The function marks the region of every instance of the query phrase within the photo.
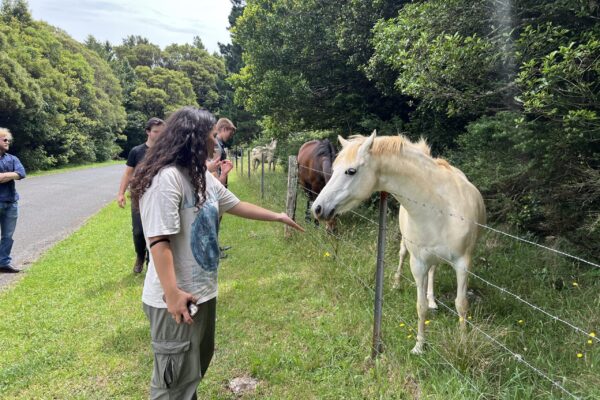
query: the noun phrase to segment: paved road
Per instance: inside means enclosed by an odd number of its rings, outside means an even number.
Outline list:
[[[25,269],[49,248],[79,228],[88,218],[96,213],[104,206],[115,199],[124,165],[122,164],[48,175],[27,178],[16,182],[18,192],[20,196],[19,207],[19,217],[15,234],[12,255],[15,267]],[[24,273],[14,274],[0,273],[0,290],[7,285],[25,275]]]

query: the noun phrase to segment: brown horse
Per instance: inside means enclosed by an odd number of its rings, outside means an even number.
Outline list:
[[[305,215],[305,219],[308,223],[313,220],[310,210],[311,205],[331,177],[333,162],[336,154],[335,149],[328,139],[322,140],[314,140],[304,143],[299,150],[297,159],[298,163],[298,174],[299,182],[308,197]],[[332,231],[335,224],[333,221],[327,223],[327,230]],[[314,222],[318,225],[318,220]]]

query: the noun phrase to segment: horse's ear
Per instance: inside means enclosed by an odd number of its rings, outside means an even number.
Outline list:
[[[372,134],[367,138],[365,140],[361,145],[358,151],[358,155],[360,159],[364,158],[369,152],[373,146],[374,140],[376,136],[376,130],[374,130]]]
[[[347,144],[348,146],[349,141],[348,141],[342,137],[343,136],[338,135],[338,140],[339,142],[342,147],[342,148],[346,146]]]

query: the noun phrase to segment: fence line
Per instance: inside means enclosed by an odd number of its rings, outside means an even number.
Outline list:
[[[456,213],[448,212],[446,215],[457,218],[463,221],[469,222],[476,225],[489,230],[512,238],[544,249],[556,253],[565,257],[571,258],[600,269],[600,264],[586,260],[580,257],[546,246],[540,244],[503,231],[489,226],[485,224],[481,224],[475,221],[470,220],[467,218]],[[445,210],[435,208],[429,204],[416,201],[406,196],[392,193],[392,196],[397,196],[405,199],[413,203],[428,207],[437,211],[444,215]],[[301,166],[300,168],[303,168],[325,174],[324,172],[308,167]]]
[[[464,321],[515,358],[517,361],[522,363],[543,378],[551,383],[552,385],[571,397],[579,400],[579,398],[564,387],[558,382],[554,380],[547,374],[524,359],[523,356],[514,352],[504,344],[500,342],[470,321],[466,320]],[[586,331],[562,319],[523,299],[519,296],[501,287],[490,282],[474,273],[467,271],[470,274],[502,292],[510,295],[523,303],[557,321],[561,322],[574,330],[598,341],[600,340]],[[439,352],[436,350],[434,351],[456,372],[466,380],[468,384],[472,387],[480,394],[485,396],[476,386]],[[486,226],[481,224],[476,224],[519,240],[521,240],[558,253],[563,253],[553,249],[534,243]],[[339,241],[362,252],[364,250],[334,233],[325,231],[326,234],[334,237]],[[350,274],[366,289],[374,293],[374,289],[370,287],[362,278],[357,275],[347,267]],[[436,302],[440,304],[458,317],[459,314],[440,300],[436,298]],[[353,213],[370,222],[377,225],[375,221],[356,212]],[[455,266],[452,262],[434,253],[429,252],[433,255],[443,260],[453,266]],[[473,222],[459,215],[452,214],[448,214],[449,216],[456,217],[469,222]],[[299,184],[297,185],[308,192],[317,193]],[[579,258],[565,253],[563,255],[578,259]],[[413,285],[415,284],[407,278],[403,276],[401,276]],[[581,259],[582,261],[591,265],[596,265],[585,260]],[[398,315],[397,319],[408,326]],[[409,242],[416,244],[408,239],[403,236]],[[318,240],[319,246],[324,246]],[[407,199],[416,203],[413,199]],[[422,206],[427,206],[424,202]]]
[[[583,329],[557,316],[552,314],[538,306],[528,301],[504,288],[501,287],[489,281],[469,270],[467,270],[468,273],[479,279],[485,283],[515,298],[519,301],[557,321],[561,322],[574,330],[587,336],[600,343],[600,338],[590,335],[590,333]],[[437,257],[442,259],[454,267],[454,263],[436,254],[433,254]],[[368,218],[361,215],[362,214],[354,213],[370,222],[375,223],[375,222]],[[418,244],[406,238],[404,238],[408,241],[418,246]],[[310,189],[304,188],[305,189],[310,191]]]

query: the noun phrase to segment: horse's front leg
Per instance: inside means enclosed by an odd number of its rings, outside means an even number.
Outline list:
[[[428,276],[427,265],[420,260],[416,258],[411,254],[410,261],[411,271],[415,280],[417,291],[417,305],[418,321],[417,340],[415,345],[411,352],[414,354],[422,354],[424,349],[425,341],[425,323],[428,310],[426,293],[428,282]]]
[[[398,267],[394,275],[393,284],[393,288],[397,290],[400,286],[400,281],[404,259],[407,253],[407,249],[404,242],[404,239],[401,239],[399,253],[399,262]]]

